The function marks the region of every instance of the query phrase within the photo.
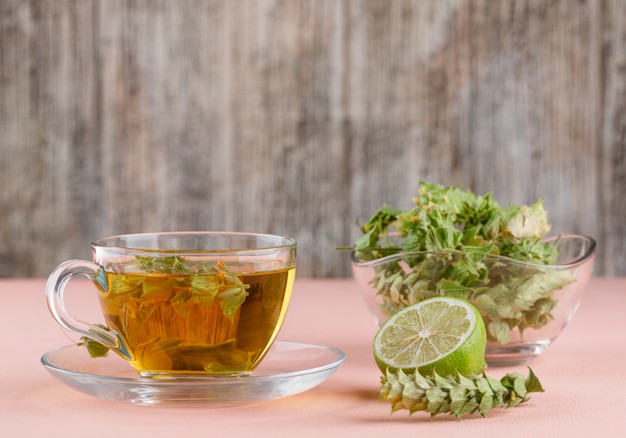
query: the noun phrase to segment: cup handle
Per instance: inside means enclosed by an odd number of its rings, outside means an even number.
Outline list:
[[[76,319],[67,312],[64,300],[64,292],[66,284],[75,276],[83,276],[89,278],[97,287],[106,292],[108,288],[106,274],[103,267],[94,263],[82,260],[69,260],[61,264],[50,274],[45,287],[45,294],[48,307],[55,320],[64,328],[69,331],[74,332],[98,342],[116,352],[126,359],[132,360],[132,356],[129,351],[123,338],[114,330],[107,331],[95,325]]]

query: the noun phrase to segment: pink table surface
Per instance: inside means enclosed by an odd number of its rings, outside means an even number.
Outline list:
[[[569,434],[573,436],[626,436],[626,291],[626,278],[593,278],[577,315],[561,336],[540,358],[530,364],[546,388],[544,393],[532,394],[531,401],[512,409],[491,411],[486,417],[474,416],[457,420],[450,416],[438,417],[433,420],[426,414],[418,413],[410,417],[405,410],[390,415],[390,405],[377,401],[380,375],[372,359],[370,344],[377,328],[360,298],[354,281],[348,279],[296,280],[291,308],[279,339],[336,346],[347,353],[348,359],[331,378],[312,390],[287,398],[248,405],[222,408],[161,406],[136,406],[123,402],[103,400],[77,392],[53,378],[40,363],[41,354],[72,342],[50,316],[43,298],[44,279],[0,280],[0,326],[3,339],[0,367],[0,435],[4,437],[84,437],[138,436],[159,437],[315,436],[362,437],[402,436],[525,437]],[[74,311],[86,317],[98,314],[94,294],[88,281],[77,280],[71,283],[76,300]],[[489,369],[488,374],[498,378],[510,371],[527,372],[525,367]]]

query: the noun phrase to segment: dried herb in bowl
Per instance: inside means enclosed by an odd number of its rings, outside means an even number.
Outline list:
[[[382,309],[388,316],[413,303],[435,296],[449,296],[466,300],[478,308],[485,322],[488,339],[503,344],[508,343],[511,330],[516,328],[521,332],[527,328],[541,328],[552,320],[552,311],[557,304],[553,293],[574,280],[568,269],[543,269],[554,265],[558,256],[558,238],[550,241],[543,240],[550,229],[542,199],[531,205],[502,207],[490,194],[477,195],[468,190],[422,182],[412,208],[406,211],[383,206],[365,223],[360,226],[362,233],[353,247],[355,260],[370,261],[396,254],[400,256],[394,262],[377,264],[372,284],[383,300]]]

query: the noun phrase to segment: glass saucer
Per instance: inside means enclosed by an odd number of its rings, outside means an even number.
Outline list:
[[[86,394],[104,399],[124,401],[141,405],[151,405],[168,403],[203,404],[214,406],[229,406],[283,398],[306,391],[320,384],[333,374],[346,359],[345,353],[337,348],[294,342],[276,341],[261,363],[251,375],[243,377],[221,377],[156,379],[139,377],[136,371],[124,360],[114,353],[101,358],[91,358],[84,346],[69,345],[50,351],[42,356],[41,361],[45,368],[55,377],[72,388]]]

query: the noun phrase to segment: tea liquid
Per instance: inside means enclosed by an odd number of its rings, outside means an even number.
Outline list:
[[[131,364],[143,375],[166,374],[225,374],[230,375],[247,374],[256,366],[265,354],[283,322],[289,302],[295,276],[295,268],[285,270],[244,274],[236,276],[245,289],[242,297],[242,289],[224,287],[218,296],[211,296],[211,285],[220,279],[214,274],[113,273],[107,271],[108,291],[100,291],[100,301],[108,327],[122,334],[134,358]]]

